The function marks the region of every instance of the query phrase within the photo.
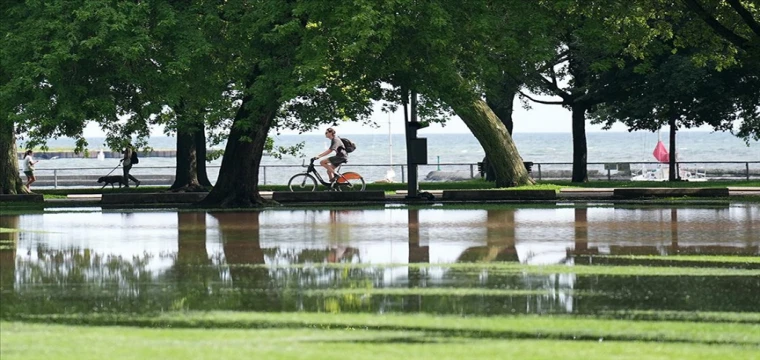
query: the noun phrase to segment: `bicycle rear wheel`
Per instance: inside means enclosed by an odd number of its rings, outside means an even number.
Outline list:
[[[361,175],[357,173],[353,172],[348,172],[343,174],[338,180],[334,186],[339,191],[364,191],[366,186],[365,181]]]
[[[317,186],[317,182],[314,177],[307,173],[300,173],[302,174],[297,174],[292,177],[291,178],[288,183],[288,187],[291,192],[312,192],[316,190]]]

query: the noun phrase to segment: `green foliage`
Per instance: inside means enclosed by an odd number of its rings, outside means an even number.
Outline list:
[[[717,96],[721,106],[679,106],[684,126],[696,126],[710,118],[719,119],[718,130],[730,129],[747,139],[760,137],[754,73],[758,72],[758,7],[753,1],[683,0],[677,2],[658,0],[598,2],[570,0],[538,1],[379,1],[361,0],[337,3],[330,1],[258,1],[231,0],[223,2],[154,0],[133,2],[105,2],[97,0],[2,1],[0,76],[0,118],[16,124],[28,147],[43,144],[46,139],[62,136],[76,137],[78,151],[89,146],[81,131],[91,121],[107,131],[109,147],[119,149],[131,141],[144,146],[150,124],[164,124],[168,132],[191,131],[202,124],[210,128],[209,143],[220,144],[226,137],[246,95],[250,109],[262,109],[265,104],[279,104],[275,128],[307,131],[322,125],[351,121],[369,122],[373,101],[383,101],[389,110],[404,102],[410,89],[421,94],[419,118],[426,121],[444,121],[452,115],[450,104],[481,97],[488,83],[507,74],[537,93],[556,95],[591,104],[601,103],[612,85],[639,75],[654,89],[668,88],[673,97],[706,99],[713,96],[694,92],[696,85],[703,89],[726,90],[734,96]],[[638,128],[652,128],[656,122],[643,118],[643,109],[664,98],[646,90],[646,98],[635,96],[629,86],[622,96],[637,100],[616,112],[606,109],[604,121],[622,120]],[[661,60],[675,52],[689,57],[694,64]],[[254,127],[260,120],[255,115],[236,124],[241,128]],[[741,127],[731,127],[741,118]]]
[[[143,59],[148,53],[150,38],[143,24],[148,21],[149,9],[147,3],[120,2],[116,3],[87,0],[73,1],[47,1],[3,2],[3,21],[12,31],[5,32],[2,40],[2,68],[14,80],[2,83],[2,94],[10,94],[4,112],[8,112],[11,121],[17,124],[18,131],[27,134],[26,142],[31,146],[44,143],[47,138],[63,136],[76,137],[79,151],[88,144],[81,136],[84,127],[89,120],[108,125],[114,134],[111,143],[116,149],[128,141],[123,134],[148,135],[148,129],[143,119],[153,112],[157,105],[146,102],[139,88],[146,74],[140,69],[145,66]],[[117,133],[123,136],[116,140]]]
[[[760,105],[760,80],[748,73],[744,68],[734,67],[718,71],[714,66],[700,67],[683,52],[673,55],[666,55],[654,58],[649,61],[651,68],[638,71],[619,71],[615,73],[616,85],[608,93],[610,98],[606,104],[598,108],[592,115],[597,123],[604,123],[607,129],[618,121],[622,122],[631,130],[645,130],[656,131],[674,119],[678,128],[689,128],[708,125],[719,131],[729,131],[734,129],[734,125],[742,121],[757,122],[760,115],[757,110]]]
[[[268,138],[265,146],[265,150],[270,154],[277,159],[281,159],[287,155],[295,157],[305,157],[303,150],[305,145],[304,141],[291,146],[287,147],[280,146],[274,147],[274,141],[272,138]]]
[[[617,88],[622,91],[623,101],[619,96],[613,105],[595,114],[596,120],[609,124],[619,119],[632,129],[654,129],[668,117],[677,117],[680,126],[687,127],[709,125],[718,130],[730,131],[747,141],[760,139],[760,124],[758,108],[760,101],[760,90],[756,74],[760,68],[760,48],[753,44],[760,44],[760,11],[755,1],[683,0],[675,2],[659,0],[639,1],[628,11],[612,15],[608,21],[621,24],[633,18],[644,19],[639,38],[627,48],[626,53],[638,62],[633,72],[615,74],[615,80],[626,84]]]

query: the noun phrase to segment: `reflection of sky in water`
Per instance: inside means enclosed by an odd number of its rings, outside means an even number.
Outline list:
[[[375,264],[401,264],[397,266],[361,270],[364,277],[378,287],[447,287],[513,288],[546,291],[545,295],[528,297],[533,300],[513,305],[523,312],[561,311],[574,312],[578,304],[572,289],[595,287],[574,274],[517,274],[506,276],[484,270],[480,273],[464,274],[451,269],[432,266],[421,270],[403,265],[412,262],[447,263],[467,261],[505,261],[532,264],[573,264],[573,254],[614,253],[643,251],[669,253],[676,244],[681,250],[696,249],[705,252],[735,251],[758,255],[760,210],[758,206],[741,205],[715,209],[623,208],[600,207],[592,208],[453,210],[440,208],[415,210],[398,207],[364,210],[269,210],[258,213],[195,214],[168,212],[133,212],[50,213],[19,216],[18,261],[35,263],[53,273],[70,271],[53,256],[75,257],[87,251],[94,256],[123,258],[128,262],[148,255],[146,269],[156,279],[175,272],[179,251],[178,236],[182,225],[184,249],[211,258],[206,264],[243,266],[252,261],[255,251],[268,265],[287,265],[295,261],[321,263],[336,261]],[[268,275],[285,284],[304,274],[310,285],[332,286],[343,282],[334,277],[341,272],[271,268]],[[96,283],[109,267],[92,267],[85,276]],[[229,266],[218,267],[219,281],[235,283]],[[29,267],[18,267],[17,280],[33,275],[20,273]],[[38,249],[47,255],[46,261],[39,257]],[[411,275],[420,271],[425,274],[420,279]],[[60,249],[65,255],[53,254]]]
[[[744,248],[760,246],[760,209],[756,206],[735,206],[715,209],[624,209],[602,208],[579,209],[567,208],[551,209],[457,210],[431,209],[419,210],[418,217],[419,246],[428,246],[429,263],[456,263],[467,249],[512,248],[520,262],[532,264],[554,264],[563,262],[567,257],[567,250],[575,247],[577,242],[586,242],[589,248],[597,248],[604,253],[611,247],[631,246],[668,247],[676,239],[679,246],[718,246]],[[381,264],[409,262],[409,216],[405,208],[388,209],[331,211],[324,210],[264,211],[259,214],[259,239],[261,248],[278,248],[282,251],[297,252],[307,249],[334,249],[339,253],[349,247],[359,250],[354,262]],[[140,212],[130,213],[94,212],[90,213],[48,213],[41,215],[21,215],[19,227],[23,230],[41,231],[20,233],[19,252],[33,251],[40,245],[50,249],[89,249],[95,252],[125,257],[131,257],[148,253],[156,255],[172,254],[177,251],[178,221],[176,212]],[[211,257],[223,257],[219,225],[216,218],[206,215],[206,247]],[[164,256],[154,256],[150,268],[169,266],[171,261]],[[255,230],[255,224],[239,224],[243,229],[234,233],[242,237]],[[286,259],[268,258],[268,263],[284,265]]]
[[[757,249],[760,241],[757,231],[760,209],[755,206],[735,206],[716,209],[635,209],[589,208],[467,210],[426,209],[417,211],[418,226],[409,226],[410,215],[407,209],[397,207],[372,210],[322,210],[262,211],[258,217],[259,246],[263,249],[278,249],[264,256],[266,264],[287,265],[300,253],[310,250],[324,251],[327,257],[309,260],[319,263],[327,261],[380,264],[404,264],[410,262],[410,235],[418,247],[423,247],[429,263],[449,263],[463,261],[493,261],[506,253],[507,260],[530,264],[573,264],[570,253],[579,246],[601,253],[615,252],[615,248],[652,249],[661,253],[676,240],[680,247],[707,246]],[[129,259],[151,255],[145,269],[157,275],[173,267],[178,249],[178,214],[173,212],[93,212],[89,213],[53,213],[20,216],[19,229],[39,232],[21,232],[17,256],[31,260],[38,258],[37,247],[52,250],[90,250],[95,254]],[[205,249],[214,263],[225,264],[224,241],[218,219],[208,213],[205,217]],[[249,240],[255,237],[256,224],[242,222],[256,219],[249,214],[224,225],[235,227],[233,239]],[[408,268],[402,266],[382,269],[382,281],[387,287],[407,282]],[[548,284],[541,284],[541,288],[573,288],[573,275],[562,275]],[[447,274],[442,269],[434,267],[426,270],[429,283],[441,283]],[[524,287],[533,288],[532,281],[547,282],[547,276],[535,278],[524,277]]]

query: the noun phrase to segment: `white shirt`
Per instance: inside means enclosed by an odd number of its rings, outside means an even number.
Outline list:
[[[26,155],[24,159],[24,171],[33,171],[34,169],[33,164],[33,157],[30,155]]]
[[[124,152],[125,155],[124,156],[122,166],[127,166],[131,165],[131,160],[132,150],[130,149],[125,149]]]

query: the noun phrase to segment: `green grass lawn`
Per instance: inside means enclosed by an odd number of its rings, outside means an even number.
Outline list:
[[[677,182],[634,181],[591,181],[584,183],[575,183],[568,181],[555,181],[548,182],[539,182],[539,184],[552,184],[561,187],[596,188],[613,188],[636,187],[662,187],[685,188],[703,188],[726,187],[760,187],[760,181],[756,180],[746,181],[747,180],[724,181],[689,182],[685,181]]]
[[[363,314],[216,312],[197,313],[191,312],[146,316],[71,315],[43,317],[0,323],[0,355],[1,359],[141,359],[152,358],[213,359],[236,358],[281,359],[396,359],[400,358],[431,359],[515,358],[524,359],[743,359],[760,359],[760,326],[756,323],[724,323],[676,321],[643,321],[562,316],[469,317],[389,314],[385,315]],[[44,320],[58,324],[41,324]]]

